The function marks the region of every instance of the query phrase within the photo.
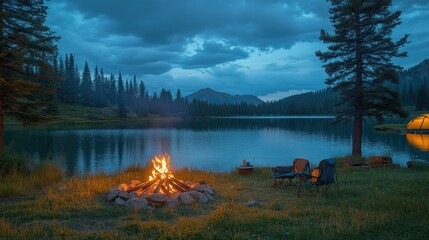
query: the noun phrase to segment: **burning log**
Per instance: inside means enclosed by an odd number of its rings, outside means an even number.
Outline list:
[[[134,187],[128,189],[127,191],[129,192],[133,192],[139,190],[144,190],[148,188],[154,184],[158,179],[153,179],[153,180],[142,183]]]
[[[160,180],[159,180],[158,184],[154,191],[152,192],[154,193],[158,193],[162,186],[164,182],[164,180],[162,179]]]
[[[173,178],[172,180],[171,178],[172,182],[173,182],[177,185],[178,185],[182,188],[186,190],[186,191],[190,189],[191,188],[187,185]]]
[[[187,192],[191,187],[187,185],[174,178],[169,168],[170,166],[170,155],[162,155],[160,156],[156,156],[152,161],[154,169],[152,172],[152,176],[149,177],[149,181],[140,184],[134,187],[129,188],[127,191],[130,192],[138,191],[140,193],[150,194],[151,193],[159,193],[161,192],[165,194],[170,195],[176,192]]]

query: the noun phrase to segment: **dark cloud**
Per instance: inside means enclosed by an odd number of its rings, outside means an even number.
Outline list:
[[[179,64],[182,68],[187,69],[200,68],[204,68],[211,67],[216,65],[241,59],[248,57],[248,52],[239,47],[232,47],[221,43],[211,42],[204,42],[202,48],[196,50],[196,52],[193,56],[186,57]]]
[[[103,1],[74,0],[65,2],[68,8],[74,9],[82,14],[84,19],[98,19],[105,24],[100,24],[99,36],[112,34],[137,36],[144,44],[153,45],[161,45],[179,42],[183,43],[194,36],[201,35],[208,37],[224,37],[234,44],[239,43],[262,48],[271,47],[287,47],[301,38],[302,34],[315,32],[320,29],[322,22],[317,16],[326,14],[326,3],[320,4],[318,0],[306,1],[252,1],[205,1],[195,0],[179,1],[130,1],[117,1],[113,0]],[[314,19],[304,19],[304,14],[314,14]]]
[[[322,0],[249,0],[238,1],[222,0],[213,1],[191,0],[182,1],[164,0],[151,1],[147,0],[56,0],[47,2],[49,7],[47,24],[62,37],[59,46],[61,54],[74,53],[81,68],[86,60],[93,67],[103,67],[106,73],[136,74],[150,89],[163,88],[181,88],[185,94],[207,87],[238,94],[254,94],[260,96],[292,90],[316,90],[324,87],[325,74],[320,62],[314,55],[314,51],[325,47],[318,39],[320,29],[332,30],[329,20],[329,2]],[[393,0],[393,9],[402,11],[403,23],[394,31],[393,38],[398,39],[406,33],[411,33],[410,40],[413,42],[403,49],[410,54],[408,59],[393,60],[405,67],[410,67],[428,57],[429,51],[426,47],[429,43],[427,27],[427,19],[429,15],[429,5],[426,0]]]

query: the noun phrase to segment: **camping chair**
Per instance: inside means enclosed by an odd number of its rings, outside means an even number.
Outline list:
[[[300,174],[298,178],[299,179],[298,192],[298,197],[300,196],[301,190],[302,185],[307,186],[306,187],[314,197],[316,196],[312,190],[312,186],[316,186],[318,194],[319,192],[318,187],[325,186],[325,197],[327,197],[327,193],[333,183],[337,183],[338,188],[338,182],[336,173],[335,169],[336,159],[332,159],[326,159],[321,161],[318,166],[312,170],[310,175],[304,174]]]
[[[305,174],[309,175],[310,173],[309,161],[305,159],[300,158],[296,158],[293,162],[293,166],[277,166],[273,168],[272,169],[272,178],[274,178],[274,180],[273,187],[280,186],[284,184],[284,179],[288,179],[288,184],[291,185],[296,185],[292,182],[292,178],[293,179],[300,174]]]

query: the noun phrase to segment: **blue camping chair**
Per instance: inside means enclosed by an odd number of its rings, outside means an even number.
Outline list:
[[[316,196],[312,190],[312,186],[316,186],[318,194],[319,192],[319,188],[324,186],[325,190],[324,192],[326,198],[328,192],[333,184],[336,183],[338,189],[338,181],[335,169],[336,159],[332,158],[333,159],[328,159],[322,160],[319,164],[319,166],[313,169],[310,174],[299,174],[298,180],[299,178],[298,193],[298,198],[301,194],[302,184],[306,187],[313,196]]]
[[[309,161],[305,159],[300,158],[296,158],[293,162],[293,166],[279,166],[272,168],[272,177],[274,180],[273,187],[285,185],[285,186],[290,185],[296,185],[291,181],[296,177],[300,175],[298,174],[305,174],[309,175],[310,173],[310,168]],[[284,179],[288,179],[288,183],[284,184]]]

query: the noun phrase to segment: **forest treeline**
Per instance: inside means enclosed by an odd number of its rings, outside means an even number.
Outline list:
[[[149,93],[143,81],[136,78],[136,76],[130,79],[124,79],[121,73],[117,74],[105,74],[103,68],[95,67],[92,72],[87,62],[85,64],[81,73],[72,53],[63,57],[56,58],[53,62],[56,78],[58,79],[57,94],[58,101],[63,103],[80,104],[87,106],[106,107],[117,107],[119,116],[124,117],[129,115],[146,116],[150,114],[165,116],[170,115],[174,115],[196,117],[219,116],[250,115],[320,115],[333,113],[333,103],[337,101],[338,96],[329,89],[294,96],[278,101],[273,101],[257,105],[249,104],[245,102],[238,104],[214,104],[194,99],[190,101],[183,96],[180,89],[176,89],[174,93],[168,89],[162,89],[158,92]]]
[[[143,117],[151,114],[165,116],[172,115],[196,117],[219,116],[258,115],[331,115],[335,113],[335,106],[339,99],[339,95],[330,88],[292,96],[278,101],[271,101],[257,105],[249,104],[245,102],[238,104],[214,104],[204,101],[196,100],[188,101],[181,93],[181,89],[175,89],[173,93],[170,89],[162,89],[158,92],[149,93],[143,81],[139,80],[135,76],[130,79],[124,79],[121,73],[116,75],[111,73],[107,74],[97,66],[92,71],[86,62],[81,73],[72,53],[63,57],[56,58],[53,63],[57,80],[57,100],[64,103],[81,104],[86,106],[107,107],[117,107],[119,116],[123,118],[130,115],[135,115]],[[429,60],[425,61],[415,67],[405,71],[400,74],[402,80],[398,88],[403,106],[412,106],[417,110],[429,109],[429,84],[428,80],[429,70]]]

